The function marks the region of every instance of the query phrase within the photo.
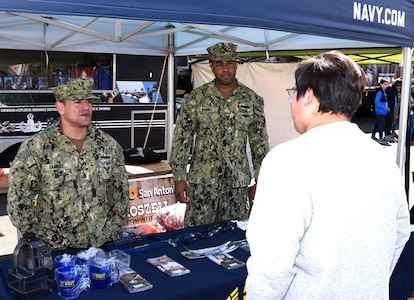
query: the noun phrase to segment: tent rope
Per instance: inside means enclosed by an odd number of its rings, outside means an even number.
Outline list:
[[[143,148],[147,148],[146,147],[148,141],[149,135],[154,117],[158,100],[160,93],[161,86],[165,70],[166,63],[167,59],[168,56],[166,55],[164,59],[163,65],[161,73],[160,80],[158,86],[157,93],[153,109],[151,116],[150,123],[149,121],[149,126],[147,130],[146,137],[144,143]]]

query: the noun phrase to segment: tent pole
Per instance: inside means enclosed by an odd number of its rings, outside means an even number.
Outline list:
[[[167,95],[167,104],[168,102],[167,111],[167,120],[166,124],[167,138],[166,137],[167,145],[167,160],[169,160],[172,142],[173,130],[174,119],[175,111],[175,33],[169,33],[167,37],[168,60],[168,64]],[[167,25],[167,28],[173,28],[173,25]]]
[[[397,163],[400,168],[401,175],[405,177],[407,173],[405,168],[409,168],[409,157],[406,156],[407,152],[407,148],[410,145],[407,140],[409,127],[408,128],[408,123],[410,115],[411,97],[411,79],[412,57],[413,48],[409,47],[403,47],[403,68],[401,98],[400,108],[399,125],[399,139],[397,147]],[[408,191],[409,187],[406,186],[407,200],[408,198]]]
[[[410,111],[407,120],[407,129],[406,136],[405,151],[405,170],[404,174],[405,180],[405,187],[407,199],[409,202],[409,192],[410,180],[412,180],[410,174],[410,153],[411,133],[411,121],[412,115],[411,117]]]
[[[169,160],[170,151],[172,143],[173,129],[174,120],[175,106],[175,82],[174,78],[175,70],[175,60],[174,53],[169,53],[168,68],[168,118],[167,116],[168,121],[166,125],[168,130],[167,133],[168,134],[167,139],[167,159]]]

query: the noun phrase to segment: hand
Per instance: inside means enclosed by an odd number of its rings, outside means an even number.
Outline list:
[[[189,187],[187,182],[185,181],[175,181],[175,194],[177,201],[182,202],[189,202],[190,200],[189,191]]]

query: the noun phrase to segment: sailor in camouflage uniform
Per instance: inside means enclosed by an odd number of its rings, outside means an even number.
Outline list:
[[[210,66],[215,76],[215,80],[200,87],[185,95],[185,100],[183,104],[175,127],[170,158],[170,164],[175,180],[175,193],[178,201],[187,202],[187,208],[185,218],[185,226],[192,226],[230,219],[244,219],[248,218],[250,204],[248,194],[248,186],[253,178],[250,171],[246,146],[249,141],[251,150],[254,173],[256,180],[262,161],[269,149],[264,112],[264,99],[235,79],[237,67],[236,45],[229,43],[219,43],[208,48]],[[186,167],[190,164],[188,174]]]
[[[60,122],[30,137],[24,141],[11,165],[9,177],[10,185],[8,195],[7,211],[12,222],[22,233],[30,231],[49,243],[53,249],[99,247],[107,241],[115,239],[127,215],[129,187],[121,146],[109,135],[91,125],[92,101],[96,97],[92,94],[90,80],[76,79],[54,89],[57,110],[60,115]]]

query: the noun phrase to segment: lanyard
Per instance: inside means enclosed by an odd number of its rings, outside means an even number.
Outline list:
[[[198,232],[192,232],[183,234],[178,236],[174,238],[168,239],[167,241],[171,246],[175,247],[179,245],[186,245],[192,243],[198,239],[202,239],[213,236],[221,232],[230,231],[234,230],[237,226],[238,225],[234,222],[230,221],[223,221],[204,231]]]
[[[167,245],[171,245],[172,247],[176,247],[180,245],[186,245],[195,242],[196,240],[211,237],[221,232],[231,231],[237,228],[237,223],[229,220],[230,221],[224,221],[217,223],[213,226],[204,231],[194,232],[185,233],[172,238],[167,239],[163,239],[155,235],[150,234],[139,237],[123,239],[107,243],[103,246],[109,250],[114,250],[121,246],[126,245],[131,245],[131,247],[123,250],[126,253],[130,254],[144,251],[155,248],[161,247]]]

